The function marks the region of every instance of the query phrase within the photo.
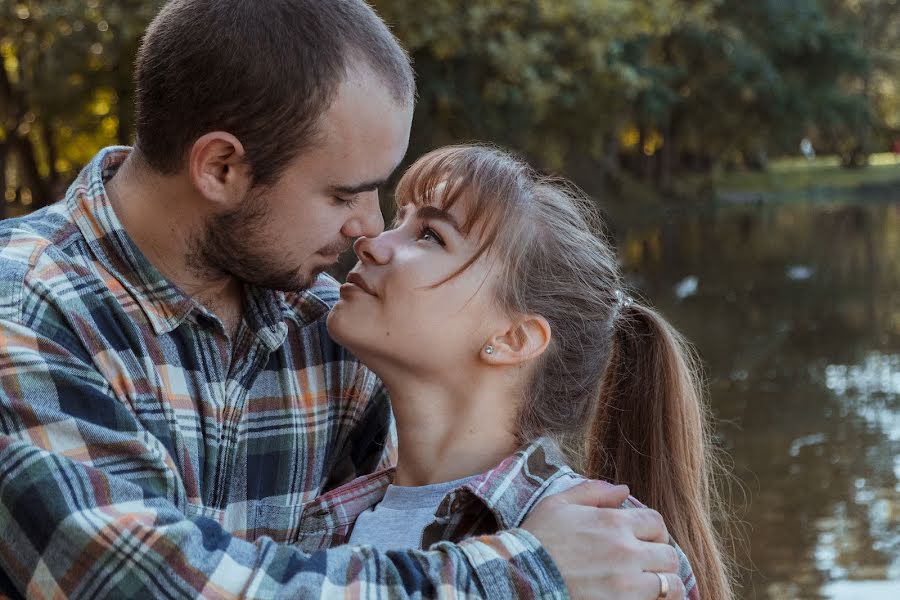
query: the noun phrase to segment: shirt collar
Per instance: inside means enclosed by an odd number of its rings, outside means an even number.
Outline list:
[[[501,530],[518,527],[533,507],[554,481],[565,475],[574,473],[568,465],[562,452],[554,441],[547,437],[540,437],[517,451],[492,469],[480,475],[459,489],[468,492],[481,504],[493,513]]]
[[[143,254],[128,235],[113,208],[105,189],[105,179],[123,163],[132,150],[124,145],[102,149],[84,169],[69,189],[66,200],[75,221],[96,258],[117,281],[130,292],[142,310],[157,335],[162,335],[175,329],[195,310],[215,319],[207,309],[165,278]],[[283,294],[246,285],[245,296],[245,316],[248,324],[264,344],[273,350],[283,344],[287,331],[283,315],[291,309],[286,304]]]
[[[541,437],[523,447],[490,470],[477,476],[467,483],[449,492],[444,498],[435,515],[437,519],[453,524],[466,517],[459,512],[473,515],[486,508],[495,517],[499,530],[518,527],[532,508],[554,481],[567,474],[573,474],[557,444],[549,438]],[[379,503],[383,498],[388,487],[393,481],[395,468],[388,468],[356,479],[321,496],[311,503],[304,512],[305,525],[303,529],[308,533],[352,525],[360,514]]]

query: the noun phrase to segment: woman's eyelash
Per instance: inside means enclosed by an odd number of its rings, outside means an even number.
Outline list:
[[[434,238],[435,242],[442,246],[446,245],[442,237],[431,227],[426,224],[420,224],[418,227],[418,234],[416,239],[420,239],[427,235],[429,235]],[[402,225],[404,219],[397,217],[396,216],[387,229],[390,230],[396,229]]]
[[[440,235],[432,228],[424,224],[421,228],[418,236],[420,239],[429,234],[440,246],[445,246],[444,242]]]

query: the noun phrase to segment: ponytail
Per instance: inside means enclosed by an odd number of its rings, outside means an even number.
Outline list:
[[[635,496],[662,514],[672,536],[686,553],[694,569],[701,599],[730,600],[734,597],[729,576],[722,559],[719,540],[712,523],[711,510],[719,507],[718,496],[711,477],[712,450],[706,412],[702,399],[697,358],[685,340],[655,311],[639,304],[627,303],[614,318],[612,347],[601,385],[597,410],[587,442],[587,476],[628,485]]]

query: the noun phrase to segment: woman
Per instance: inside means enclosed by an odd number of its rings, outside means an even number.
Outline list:
[[[321,497],[305,512],[300,531],[328,531],[327,541],[307,545],[348,543],[393,547],[417,547],[518,526],[538,500],[583,481],[569,466],[560,448],[567,448],[570,463],[587,476],[624,484],[661,513],[698,574],[696,582],[685,559],[681,573],[690,598],[729,599],[732,595],[710,519],[711,486],[707,431],[693,359],[681,338],[655,311],[627,297],[613,250],[597,232],[600,225],[587,199],[565,181],[544,178],[505,152],[477,145],[438,149],[413,164],[397,186],[398,211],[394,227],[375,239],[359,239],[354,246],[360,261],[349,275],[328,321],[329,332],[380,376],[389,390],[396,419],[399,452],[396,468],[358,479]]]

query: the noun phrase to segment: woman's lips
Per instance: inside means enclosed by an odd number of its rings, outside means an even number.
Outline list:
[[[378,296],[372,288],[359,273],[355,272],[350,272],[345,280],[349,283],[359,288],[366,293],[373,296]]]

